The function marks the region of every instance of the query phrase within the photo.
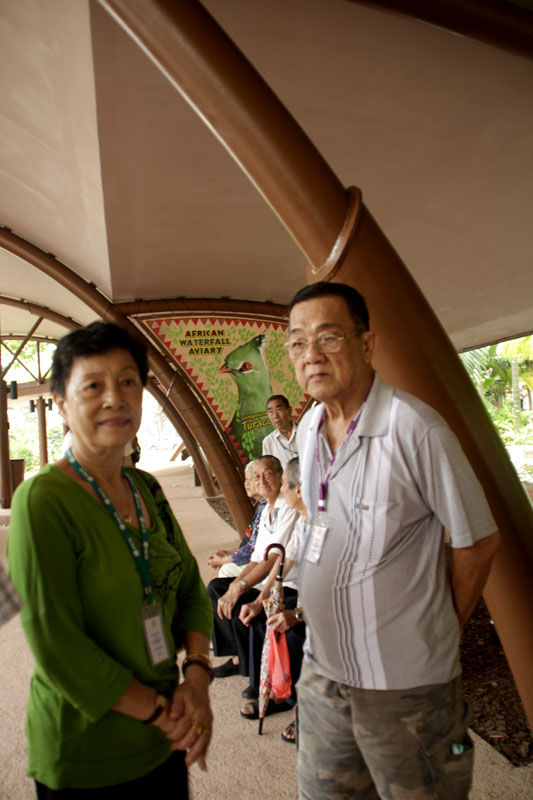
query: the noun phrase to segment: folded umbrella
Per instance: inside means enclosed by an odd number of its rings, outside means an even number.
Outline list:
[[[290,668],[288,668],[288,653],[285,633],[278,634],[271,629],[265,637],[262,652],[260,672],[259,698],[258,702],[259,724],[258,734],[262,734],[263,722],[272,690],[272,685],[273,672],[271,668],[272,663],[276,678],[276,696],[281,699],[289,697],[291,692],[291,685]],[[264,603],[267,619],[284,609],[282,576],[285,559],[285,548],[280,544],[272,543],[265,550],[264,559],[266,560],[271,549],[275,548],[279,549],[281,554],[279,568],[268,599]]]

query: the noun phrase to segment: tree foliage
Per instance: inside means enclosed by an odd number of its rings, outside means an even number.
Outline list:
[[[505,445],[533,445],[533,439],[533,336],[527,336],[506,342],[480,348],[460,354],[461,359],[485,404]]]

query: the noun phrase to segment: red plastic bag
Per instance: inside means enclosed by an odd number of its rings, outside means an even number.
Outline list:
[[[272,685],[272,692],[278,699],[288,699],[291,695],[291,691],[292,683],[290,671],[290,664],[288,648],[285,633],[278,633],[271,628],[269,632],[270,642],[270,648],[268,656],[268,664]]]

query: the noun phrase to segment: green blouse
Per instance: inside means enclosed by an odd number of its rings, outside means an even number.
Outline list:
[[[28,774],[51,788],[90,788],[121,783],[143,776],[164,762],[171,754],[170,745],[160,730],[109,709],[126,690],[133,676],[162,693],[170,696],[179,681],[175,659],[154,667],[150,664],[142,631],[143,586],[133,558],[110,513],[81,486],[52,464],[22,484],[14,495],[8,545],[10,575],[24,603],[20,618],[35,659],[27,712]],[[155,599],[162,606],[164,625],[171,653],[178,648],[185,630],[211,635],[212,608],[195,561],[157,481],[144,471],[129,469],[149,510],[153,526],[149,529],[151,581]],[[135,541],[140,545],[140,531],[129,527]]]

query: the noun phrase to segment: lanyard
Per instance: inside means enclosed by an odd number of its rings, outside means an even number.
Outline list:
[[[133,495],[140,526],[142,546],[142,556],[126,526],[105,492],[97,482],[76,459],[70,447],[66,452],[65,456],[77,474],[89,483],[95,491],[114,520],[130,551],[138,569],[143,585],[145,599],[148,604],[153,603],[153,596],[150,578],[149,563],[149,544],[146,523],[142,511],[138,489],[133,480],[126,472],[121,473],[126,477]]]
[[[319,494],[318,503],[318,512],[324,512],[326,507],[326,499],[329,482],[337,454],[342,448],[354,431],[357,425],[365,405],[365,401],[351,421],[347,429],[339,446],[336,450],[331,459],[326,475],[322,478],[322,469],[320,460],[319,445],[319,435],[320,429],[324,421],[326,414],[325,409],[317,429],[316,442],[316,458],[318,477],[318,490]]]
[[[280,446],[286,451],[293,454],[297,455],[297,451],[292,449],[290,442],[293,436],[294,432],[294,427],[291,432],[291,436],[288,438],[284,436],[278,431],[277,439]],[[287,444],[282,440],[282,438],[286,440]]]

